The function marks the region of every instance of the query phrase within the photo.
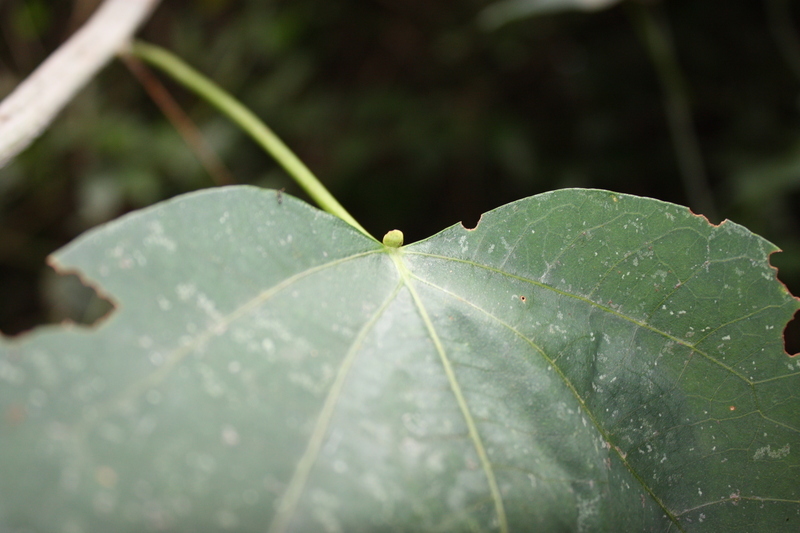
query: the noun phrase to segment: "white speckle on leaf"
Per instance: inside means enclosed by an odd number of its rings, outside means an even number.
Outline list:
[[[659,277],[662,283],[666,281],[666,278],[668,274],[666,271],[662,270],[656,270],[651,276],[652,278]]]
[[[240,441],[240,436],[238,432],[234,426],[228,424],[223,426],[221,432],[221,439],[223,444],[230,447],[238,445]]]
[[[598,505],[600,502],[601,496],[597,494],[594,498],[588,499],[577,497],[577,512],[578,510],[577,524],[579,532],[594,531],[592,518],[598,514]]]
[[[219,321],[212,324],[209,329],[214,335],[220,335],[224,334],[227,330],[228,324],[224,321]]]
[[[275,348],[275,345],[273,341],[269,338],[265,337],[262,341],[261,343],[262,347],[266,352],[270,353],[274,352]]]
[[[318,489],[311,492],[311,496],[314,519],[319,523],[321,530],[327,533],[341,533],[343,529],[340,522],[336,516],[338,510],[341,506],[340,500],[334,495]]]
[[[162,225],[158,221],[149,223],[150,234],[144,238],[144,242],[145,246],[158,246],[163,248],[168,251],[173,252],[176,248],[176,243],[165,235]]]
[[[166,297],[159,295],[157,298],[157,302],[160,309],[164,311],[167,311],[171,309],[172,305],[171,303]]]
[[[215,321],[222,321],[222,315],[217,310],[213,301],[208,298],[205,294],[199,293],[197,296],[197,304],[199,308]]]
[[[426,448],[422,443],[415,439],[410,437],[404,437],[400,444],[400,450],[404,455],[408,462],[412,464],[416,463]],[[408,413],[402,416],[405,417]]]
[[[140,266],[144,266],[147,264],[147,260],[143,253],[139,250],[135,250],[133,253],[133,257],[138,265]]]
[[[183,301],[190,299],[196,292],[196,285],[189,283],[184,284],[179,284],[176,288],[176,292],[179,298]]]
[[[12,384],[19,385],[23,383],[25,378],[25,372],[21,369],[13,365],[2,359],[0,359],[0,379]]]
[[[753,457],[753,460],[759,460],[765,458],[765,456],[771,459],[780,459],[789,455],[790,451],[790,446],[787,442],[787,444],[780,448],[773,451],[770,445],[763,447],[757,449]]]
[[[224,393],[224,389],[220,381],[214,372],[210,367],[204,365],[199,367],[199,371],[203,379],[203,385],[206,392],[211,396],[216,398],[222,396]]]

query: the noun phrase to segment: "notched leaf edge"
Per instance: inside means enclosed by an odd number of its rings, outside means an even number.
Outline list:
[[[791,318],[788,319],[784,325],[782,332],[782,337],[784,345],[784,352],[790,358],[797,358],[800,354],[800,297],[795,296],[784,282],[779,278],[779,268],[772,263],[772,255],[783,251],[770,241],[764,240],[774,248],[768,253],[765,259],[770,269],[772,269],[775,281],[781,285],[786,294],[795,300],[796,308]],[[709,220],[707,216],[700,213],[695,213],[691,208],[685,207],[691,215],[702,219],[710,226],[714,228],[720,228],[729,224],[739,224],[729,219],[724,219],[717,224]],[[740,226],[749,231],[745,226]]]
[[[86,290],[91,292],[90,300],[84,310],[85,314],[81,317],[67,317],[61,320],[61,324],[67,323],[95,331],[120,308],[120,303],[102,288],[100,284],[87,277],[83,272],[76,268],[64,267],[53,254],[46,258],[47,265],[51,267],[57,276],[64,278],[68,276],[74,276]]]

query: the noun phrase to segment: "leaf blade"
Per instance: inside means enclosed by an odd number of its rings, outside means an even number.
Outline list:
[[[743,372],[745,357],[720,350],[715,344],[729,335],[733,327],[749,328],[739,336],[750,337],[750,345],[741,346],[739,352],[752,351],[766,336],[755,334],[760,327],[786,323],[798,304],[775,279],[775,274],[765,259],[776,248],[729,221],[716,228],[678,206],[596,191],[567,191],[545,194],[530,200],[548,205],[535,208],[547,214],[530,220],[519,206],[524,200],[487,214],[473,231],[454,226],[441,234],[436,244],[425,242],[406,248],[406,257],[452,256],[462,265],[475,263],[476,249],[483,247],[481,258],[495,272],[508,271],[534,286],[587,304],[600,312],[580,318],[586,322],[599,321],[607,328],[617,317],[640,329],[647,329],[665,338],[670,349],[698,354],[733,377],[720,379],[738,381],[738,398],[747,399],[747,393],[754,395],[753,382]],[[764,265],[739,287],[728,288],[729,292],[750,290],[749,302],[763,301],[765,293],[776,302],[745,311],[748,324],[740,327],[743,304],[728,305],[725,309],[703,308],[708,317],[688,307],[690,303],[713,301],[732,279],[745,274],[744,264],[751,265]],[[568,363],[569,356],[559,356],[569,382],[578,384],[580,402],[593,410],[590,399],[598,394],[590,388],[602,386],[582,371],[592,365]],[[638,439],[636,428],[624,428],[620,417],[608,420],[616,428],[606,441],[618,449],[623,460],[637,448],[630,445]],[[764,343],[774,358],[768,372],[774,372],[783,364],[793,362],[784,354],[779,333]],[[695,506],[665,499],[664,507],[677,524],[691,514]],[[782,444],[798,442],[798,414],[784,409],[788,432],[779,434]],[[538,320],[540,325],[549,324],[551,339],[566,334],[563,316],[553,313]],[[680,264],[672,252],[669,265],[657,257],[670,255],[658,244],[668,242],[667,250],[695,249],[691,264]],[[718,407],[714,415],[729,422],[731,408],[740,408],[728,402],[712,402],[710,393],[708,403]],[[652,235],[631,239],[624,230],[640,233],[647,224],[660,228]],[[471,276],[451,267],[447,274],[456,286]],[[797,495],[790,482],[783,490],[787,501],[796,501]],[[417,272],[442,272],[420,260],[416,266]],[[643,287],[643,282],[653,283],[652,293],[632,292],[630,287]],[[722,499],[737,504],[742,498],[729,490]],[[670,492],[664,482],[654,485],[653,494]],[[527,303],[547,300],[548,295],[529,295]],[[675,387],[674,383],[652,381],[651,387]],[[591,263],[580,260],[597,256],[605,247],[608,253]],[[790,393],[783,397],[783,405],[790,405],[797,395]],[[740,250],[729,253],[730,241],[736,237]],[[507,290],[506,295],[517,299],[526,292]],[[692,326],[682,319],[687,307],[692,315]],[[796,383],[797,376],[791,371],[781,379]],[[529,232],[532,238],[514,240],[513,232],[519,235]],[[681,299],[681,290],[692,293],[693,300]],[[567,304],[549,301],[546,307],[553,309]],[[654,217],[663,217],[668,224],[653,224]],[[647,390],[646,379],[632,390]],[[547,350],[560,354],[557,341]],[[742,527],[729,518],[725,527]],[[613,350],[626,353],[625,346],[620,343]],[[627,276],[632,276],[635,282],[620,283]],[[437,279],[436,284],[449,287],[446,280]],[[702,475],[695,475],[692,482],[699,485]],[[677,381],[682,369],[672,368]],[[695,329],[704,336],[693,341]],[[480,294],[475,290],[462,289],[462,293]],[[606,225],[614,227],[613,231],[601,232]],[[727,479],[741,479],[727,471]],[[658,295],[663,290],[671,291],[668,297]],[[650,266],[645,266],[647,258],[655,258]],[[601,224],[591,220],[601,214]],[[507,216],[501,223],[493,217]],[[571,265],[580,265],[580,270],[567,268]],[[720,264],[728,269],[720,275]],[[621,402],[634,406],[638,401]],[[448,253],[442,253],[442,240]],[[519,223],[508,222],[518,217]]]
[[[277,529],[476,531],[523,530],[780,531],[792,527],[800,508],[798,465],[798,360],[784,355],[779,331],[797,306],[767,263],[774,246],[730,222],[715,227],[678,206],[599,191],[560,191],[523,200],[487,213],[474,231],[455,226],[427,240],[401,248],[388,248],[290,197],[250,188],[231,188],[192,195],[127,218],[81,239],[58,257],[67,266],[80,269],[121,304],[97,331],[53,327],[0,345],[0,524],[54,531],[64,526],[88,530],[137,531],[147,527],[181,531],[205,526],[255,532],[274,519]],[[275,518],[282,497],[289,505]]]

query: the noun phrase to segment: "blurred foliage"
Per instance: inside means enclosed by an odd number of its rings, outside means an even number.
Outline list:
[[[775,242],[786,251],[771,258],[794,293],[800,294],[800,85],[792,60],[792,33],[800,21],[800,8],[785,0],[721,2],[627,0],[600,11],[556,13],[514,20],[493,31],[482,30],[478,15],[494,4],[488,0],[448,2],[393,0],[330,2],[319,0],[164,0],[139,36],[175,52],[246,103],[286,141],[367,229],[379,236],[396,227],[403,230],[409,243],[459,221],[474,226],[482,212],[518,198],[561,187],[599,187],[687,204],[665,115],[663,90],[629,11],[634,1],[661,12],[672,33],[718,212]],[[12,334],[45,319],[41,310],[60,307],[40,300],[44,283],[44,256],[92,226],[175,194],[215,185],[199,161],[120,61],[107,67],[38,141],[0,174],[0,330]],[[0,4],[0,95],[6,94],[93,11],[96,0],[6,0]],[[165,79],[164,83],[238,181],[299,192],[269,157],[203,102]]]

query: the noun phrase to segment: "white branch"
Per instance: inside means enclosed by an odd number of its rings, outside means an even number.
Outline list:
[[[0,104],[0,168],[30,144],[52,121],[61,110],[86,83],[120,50],[127,44],[137,29],[142,24],[159,0],[106,0],[89,20],[72,36],[53,53]]]

